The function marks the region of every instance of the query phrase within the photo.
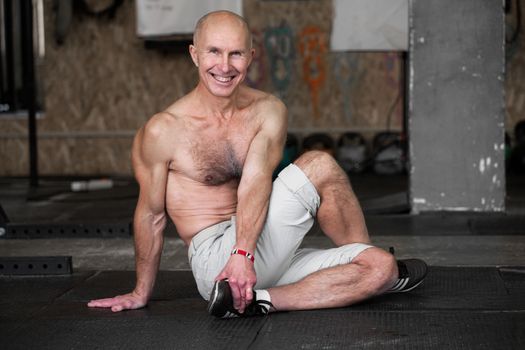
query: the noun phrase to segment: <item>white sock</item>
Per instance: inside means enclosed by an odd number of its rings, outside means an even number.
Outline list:
[[[263,289],[259,290],[255,290],[255,294],[257,302],[258,301],[264,301],[263,303],[259,303],[259,305],[263,306],[269,313],[272,306],[273,308],[273,304],[271,302],[271,297],[268,291]]]

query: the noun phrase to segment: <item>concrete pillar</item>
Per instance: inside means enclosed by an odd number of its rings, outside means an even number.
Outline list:
[[[505,211],[504,118],[504,18],[503,1],[491,0],[411,0],[410,30],[409,117],[408,123],[410,160],[410,199],[413,212],[434,211]]]

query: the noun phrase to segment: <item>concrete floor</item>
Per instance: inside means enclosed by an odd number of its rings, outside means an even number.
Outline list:
[[[429,265],[438,266],[525,266],[525,236],[403,236],[373,236],[373,244],[385,249],[394,246],[398,258],[418,257],[424,259]],[[6,257],[29,256],[72,256],[74,271],[107,270],[134,270],[134,251],[132,238],[114,238],[106,239],[94,238],[76,239],[62,239],[6,240],[0,241],[0,256]],[[179,238],[169,236],[165,241],[163,254],[160,269],[169,271],[188,270],[187,251],[185,246]],[[326,237],[314,236],[306,239],[303,246],[317,248],[331,247],[331,243]]]
[[[399,258],[418,257],[426,260],[430,265],[443,266],[525,266],[525,182],[523,178],[515,177],[508,180],[507,213],[497,215],[469,213],[437,213],[413,216],[406,213],[407,206],[406,197],[407,178],[403,176],[384,177],[371,175],[361,175],[352,179],[354,189],[362,203],[370,233],[374,244],[385,249],[393,246]],[[11,222],[36,224],[49,223],[105,223],[131,221],[138,191],[135,181],[128,178],[115,178],[113,189],[91,192],[70,192],[69,187],[71,179],[55,178],[45,179],[39,189],[30,189],[26,179],[2,178],[0,182],[0,202]],[[74,270],[133,270],[135,265],[132,237],[93,238],[6,239],[0,241],[0,257],[27,256],[72,256]],[[161,270],[189,270],[185,246],[176,233],[174,226],[167,228]],[[315,226],[304,241],[304,247],[330,248],[331,242]]]

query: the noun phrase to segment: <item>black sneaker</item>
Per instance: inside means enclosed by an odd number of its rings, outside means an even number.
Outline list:
[[[242,314],[237,311],[233,306],[233,299],[229,285],[227,280],[216,281],[213,288],[208,305],[208,312],[212,315],[219,318],[239,317],[256,316],[263,316],[268,314],[269,310],[273,305],[268,301],[264,300],[256,300],[256,291],[253,292],[253,301],[247,306]]]
[[[417,259],[408,259],[406,260],[397,260],[399,275],[398,279],[394,285],[388,290],[388,293],[393,293],[406,292],[410,291],[414,289],[422,283],[427,273],[428,268],[425,262],[421,260]]]

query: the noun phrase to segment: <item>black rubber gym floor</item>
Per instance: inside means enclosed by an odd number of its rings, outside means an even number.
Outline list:
[[[385,295],[351,307],[327,310],[275,313],[263,318],[216,319],[206,314],[206,304],[198,294],[190,271],[161,271],[152,300],[145,309],[115,313],[108,310],[87,308],[86,301],[129,291],[134,283],[134,272],[128,271],[79,272],[69,276],[41,277],[0,277],[0,349],[263,349],[525,349],[525,267],[444,267],[432,266],[423,285],[410,293]]]
[[[423,286],[410,293],[385,295],[354,306],[339,309],[276,313],[264,318],[217,320],[206,313],[206,304],[199,296],[190,271],[160,271],[152,300],[145,309],[117,313],[85,306],[89,300],[129,292],[134,286],[134,271],[118,271],[113,265],[121,262],[107,258],[124,254],[110,244],[106,256],[94,255],[108,260],[105,266],[75,270],[72,275],[54,276],[0,276],[0,349],[333,349],[525,349],[525,263],[523,238],[525,234],[525,178],[511,178],[507,182],[507,213],[484,215],[477,213],[443,213],[407,215],[406,177],[391,178],[387,181],[382,177],[356,177],[353,183],[365,213],[369,231],[404,255],[409,251],[433,262]],[[93,259],[90,254],[96,253],[101,240],[131,240],[130,222],[136,202],[137,185],[129,179],[116,179],[114,188],[108,191],[72,193],[69,189],[69,179],[49,180],[37,189],[28,189],[26,179],[0,179],[0,204],[11,221],[0,240],[0,260],[24,256],[49,256],[46,243],[65,245],[74,261]],[[93,238],[93,243],[80,245],[80,252],[72,243],[67,246],[65,238],[74,242],[86,237]],[[313,230],[310,244],[317,244],[321,234]],[[172,226],[165,234],[172,239],[178,236]],[[180,248],[181,261],[187,260],[185,250]],[[12,254],[13,241],[21,254]]]

